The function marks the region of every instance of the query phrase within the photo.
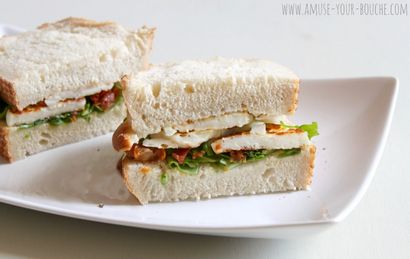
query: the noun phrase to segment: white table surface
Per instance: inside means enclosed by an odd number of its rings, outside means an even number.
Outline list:
[[[201,1],[105,1],[98,0],[92,1],[81,0],[63,1],[1,1],[0,14],[0,23],[9,23],[25,28],[32,28],[46,21],[54,21],[67,16],[78,16],[100,20],[109,19],[117,21],[129,27],[137,27],[143,24],[158,27],[154,45],[153,62],[214,56],[255,57],[270,59],[289,66],[303,78],[368,76],[373,75],[393,75],[400,79],[400,91],[390,135],[382,158],[371,186],[358,206],[346,220],[323,233],[313,237],[290,241],[224,238],[169,233],[94,223],[35,212],[7,205],[0,204],[0,257],[81,258],[123,258],[128,257],[153,258],[305,258],[410,258],[410,172],[408,164],[410,157],[410,16],[348,16],[286,17],[281,14],[281,5],[284,1]]]

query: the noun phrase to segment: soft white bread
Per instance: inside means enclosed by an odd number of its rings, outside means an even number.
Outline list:
[[[186,61],[179,63],[170,63],[154,67],[147,71],[142,71],[126,80],[124,94],[132,129],[140,139],[150,134],[158,133],[165,127],[171,127],[210,117],[237,112],[246,112],[255,116],[264,114],[275,115],[282,115],[291,114],[296,110],[299,79],[293,72],[282,66],[269,61],[257,60],[231,59],[219,58],[207,61]]]
[[[167,202],[183,200],[197,200],[223,196],[244,195],[288,191],[300,190],[308,188],[312,181],[315,151],[315,146],[312,145],[308,146],[304,146],[299,154],[283,158],[278,158],[271,156],[263,160],[244,164],[237,167],[226,172],[218,170],[210,166],[201,166],[198,174],[194,176],[181,173],[176,170],[168,168],[163,162],[159,163],[137,163],[128,159],[124,159],[122,165],[122,172],[124,180],[130,192],[134,194],[142,204],[146,204],[150,202]],[[165,185],[161,183],[161,176],[165,171],[168,176],[168,181]]]
[[[21,110],[30,104],[34,104],[45,99],[58,99],[59,95],[68,92],[74,92],[102,85],[111,85],[124,75],[147,68],[149,54],[155,29],[151,29],[144,27],[137,31],[130,31],[113,22],[98,22],[77,18],[68,18],[55,23],[45,24],[34,30],[11,36],[0,37],[0,95],[3,100]]]
[[[0,126],[0,155],[10,162],[25,158],[27,156],[46,150],[67,144],[76,142],[108,133],[114,131],[123,120],[126,115],[125,105],[119,104],[104,113],[92,113],[89,121],[79,118],[75,121],[70,123],[56,126],[52,126],[47,123],[26,129],[18,129],[18,127],[6,127],[4,120]]]

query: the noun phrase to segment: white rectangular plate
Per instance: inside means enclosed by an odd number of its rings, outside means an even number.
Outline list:
[[[125,188],[115,166],[120,155],[112,149],[109,135],[55,149],[32,156],[25,160],[10,164],[0,164],[0,201],[6,203],[50,213],[95,221],[145,228],[194,233],[232,236],[288,238],[321,230],[328,226],[345,218],[358,202],[370,183],[385,142],[391,119],[397,91],[397,81],[393,78],[364,78],[360,79],[301,80],[300,104],[294,120],[300,122],[318,121],[321,134],[313,140],[318,147],[314,178],[310,191],[305,191],[241,197],[222,198],[197,202],[185,202],[140,206]],[[100,203],[104,204],[103,208],[98,207]]]
[[[301,80],[300,103],[294,121],[300,123],[318,122],[321,135],[313,139],[318,148],[313,183],[310,191],[305,191],[241,197],[222,198],[197,202],[185,202],[139,206],[135,198],[129,194],[115,168],[120,155],[112,149],[110,135],[62,147],[35,155],[13,164],[0,163],[0,201],[6,203],[45,212],[88,220],[144,228],[202,234],[249,237],[290,238],[319,231],[345,218],[357,204],[369,185],[382,152],[391,121],[398,89],[397,79],[385,77],[372,78],[309,80]],[[0,26],[0,33],[13,33],[13,28]],[[97,204],[105,204],[101,209]]]

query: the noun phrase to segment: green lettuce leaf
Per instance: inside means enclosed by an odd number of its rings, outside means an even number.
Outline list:
[[[246,157],[246,161],[250,161],[249,162],[253,161],[257,161],[263,159],[272,154],[276,151],[274,150],[253,150],[249,151],[245,151]]]
[[[289,149],[267,150],[256,150],[244,151],[246,158],[242,161],[233,161],[228,153],[224,153],[218,154],[214,153],[211,147],[210,142],[205,142],[200,146],[196,148],[190,150],[182,164],[179,164],[172,156],[173,149],[167,149],[167,166],[172,169],[175,169],[182,173],[190,175],[197,175],[202,164],[206,164],[218,169],[224,171],[230,170],[242,164],[256,161],[264,159],[271,155],[281,158],[298,154],[302,151],[300,148]],[[194,159],[192,155],[200,151],[203,155]]]
[[[191,163],[184,161],[184,163],[183,164],[179,164],[172,156],[168,156],[167,159],[167,163],[168,167],[172,169],[176,169],[181,172],[190,175],[197,175],[199,171],[199,163]]]
[[[162,173],[160,177],[160,181],[162,185],[166,185],[168,183],[169,179],[169,177],[167,173]]]
[[[279,158],[282,158],[299,154],[301,151],[301,149],[299,148],[295,148],[291,149],[285,149],[275,150],[275,156]]]
[[[42,124],[47,122],[47,119],[42,119],[38,120],[33,122],[34,123],[27,124],[23,124],[18,126],[18,129],[25,129],[34,127]]]
[[[295,125],[287,125],[283,122],[281,120],[281,127],[286,128],[297,128],[307,132],[309,140],[315,136],[317,136],[319,135],[318,128],[318,123],[316,122],[312,122],[311,124]]]

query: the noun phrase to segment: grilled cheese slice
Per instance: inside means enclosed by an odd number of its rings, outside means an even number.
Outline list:
[[[270,150],[275,149],[285,149],[298,148],[304,145],[309,145],[310,141],[307,132],[297,128],[284,128],[277,124],[263,124],[263,127],[260,122],[255,122],[251,124],[251,130],[248,132],[243,132],[222,137],[212,142],[211,147],[216,154],[237,150],[251,150],[266,149]]]
[[[255,119],[258,121],[260,121],[271,124],[281,124],[281,122],[285,123],[285,124],[289,125],[292,123],[288,120],[288,116],[284,115],[275,115],[264,114],[257,116]]]
[[[261,134],[253,134],[250,132],[245,132],[238,134],[233,135],[220,138],[212,142],[211,146],[213,150],[216,154],[237,150],[253,150],[266,149],[270,150],[277,149],[285,149],[298,148],[304,145],[310,144],[307,133],[306,132],[292,131],[286,132],[281,132]]]
[[[223,134],[223,130],[204,130],[202,131],[196,131],[190,132],[176,133],[171,136],[167,136],[163,133],[155,134],[151,135],[150,138],[144,139],[143,146],[148,147],[163,148],[161,149],[168,148],[194,148],[199,146],[210,139],[214,138],[219,137]]]
[[[76,111],[84,109],[86,102],[86,98],[80,98],[78,99],[61,101],[52,105],[29,110],[28,111],[14,112],[12,110],[8,110],[6,116],[6,122],[8,126],[14,126],[31,123],[41,119],[49,118],[63,113],[68,112]]]
[[[236,112],[238,113],[231,113],[222,115],[217,117],[213,117],[191,122],[184,125],[180,125],[173,127],[176,131],[183,132],[194,131],[211,130],[226,129],[234,127],[241,127],[253,121],[253,116],[247,113],[242,113]]]
[[[49,107],[58,103],[62,100],[69,99],[76,99],[81,98],[85,96],[89,96],[100,92],[109,90],[113,88],[113,84],[106,84],[108,85],[103,85],[87,88],[81,89],[77,91],[65,91],[57,92],[56,94],[45,99],[45,102]]]

